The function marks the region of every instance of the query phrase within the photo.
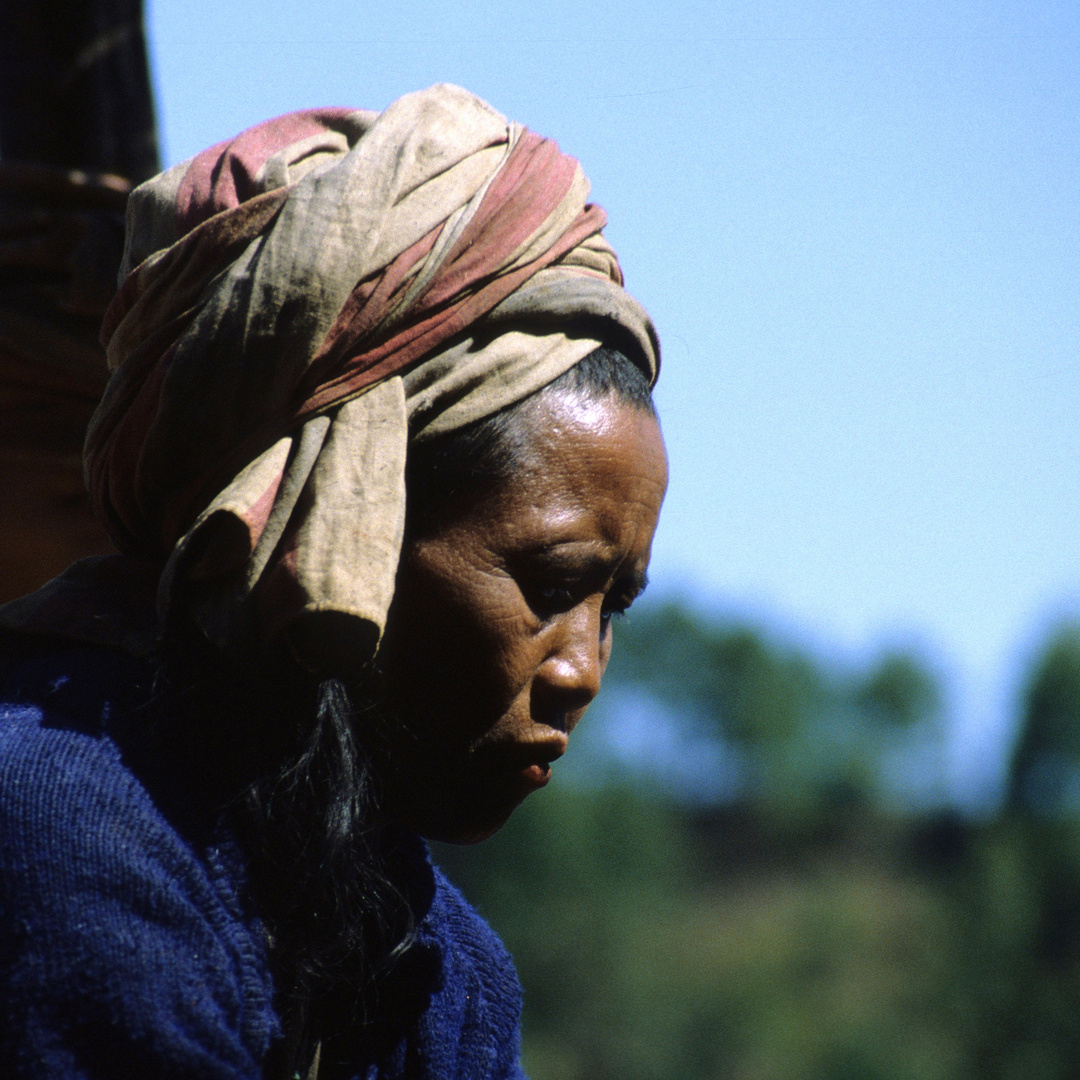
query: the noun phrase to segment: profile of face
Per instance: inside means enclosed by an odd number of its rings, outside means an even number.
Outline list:
[[[651,544],[667,482],[666,454],[656,418],[610,395],[599,399],[575,393],[541,393],[522,410],[525,454],[514,474],[422,537],[406,543],[379,660],[392,710],[405,736],[395,746],[383,787],[388,814],[433,839],[472,843],[496,832],[526,795],[547,783],[551,763],[565,752],[569,736],[598,691],[612,646],[611,618],[628,607],[644,587]]]

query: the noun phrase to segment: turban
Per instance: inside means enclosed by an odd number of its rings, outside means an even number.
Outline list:
[[[395,100],[383,113],[333,108],[298,112],[266,122],[163,173],[131,193],[121,285],[102,326],[111,379],[88,432],[84,462],[92,502],[122,552],[164,564],[157,599],[163,616],[180,600],[207,636],[222,645],[266,639],[305,616],[330,615],[353,631],[350,649],[373,652],[392,596],[404,525],[404,466],[408,442],[448,432],[521,399],[555,379],[603,342],[621,349],[654,381],[660,359],[654,330],[645,312],[624,290],[616,255],[601,235],[605,213],[587,202],[589,185],[577,161],[460,88],[442,85]]]

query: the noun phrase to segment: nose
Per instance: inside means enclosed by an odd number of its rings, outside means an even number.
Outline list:
[[[606,645],[602,639],[600,607],[598,603],[579,605],[561,615],[552,625],[548,652],[537,673],[538,688],[548,699],[547,705],[567,718],[565,722],[568,728],[575,724],[586,707],[598,694],[605,665]]]

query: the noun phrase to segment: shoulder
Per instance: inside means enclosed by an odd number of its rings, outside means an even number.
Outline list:
[[[0,856],[8,870],[19,869],[11,860],[27,859],[26,873],[34,869],[32,857],[46,852],[58,858],[69,848],[82,853],[82,862],[109,849],[132,857],[143,845],[133,841],[143,837],[151,847],[169,831],[149,795],[125,763],[120,750],[108,733],[108,723],[130,685],[105,650],[74,649],[30,655],[9,669],[0,689]],[[62,857],[55,867],[38,867],[41,873],[68,874],[70,867]]]
[[[67,651],[30,655],[10,668],[0,690],[0,855],[7,870],[19,869],[11,860],[27,859],[27,873],[44,849],[57,856],[65,847],[77,844],[80,850],[93,851],[98,833],[120,828],[122,837],[152,806],[134,776],[124,767],[119,749],[106,733],[106,725],[116,698],[105,671],[106,657],[97,671],[79,670],[91,658]]]
[[[435,867],[435,894],[428,919],[440,927],[440,936],[444,944],[461,964],[475,971],[488,999],[506,1002],[512,1008],[520,1010],[521,988],[511,956],[498,936],[439,868]]]
[[[437,945],[442,957],[442,979],[422,1022],[426,1063],[432,1076],[471,1078],[516,1078],[522,1075],[519,1068],[521,988],[512,960],[499,938],[438,867],[435,871],[435,892],[430,909],[421,926],[421,939]]]
[[[226,846],[190,844],[159,809],[108,733],[107,720],[131,679],[106,655],[57,654],[34,657],[10,671],[0,694],[0,1012],[7,1022],[0,1038],[0,1072],[7,1076],[151,1075],[225,1077],[256,1076],[275,1023],[257,926],[242,913],[234,864]]]

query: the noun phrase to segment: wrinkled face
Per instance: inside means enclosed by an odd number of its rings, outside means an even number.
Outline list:
[[[523,413],[528,422],[526,462],[513,478],[467,507],[431,534],[409,542],[403,556],[380,658],[391,706],[407,737],[395,742],[385,793],[387,813],[431,838],[464,842],[482,839],[497,830],[526,795],[547,783],[550,763],[565,751],[569,735],[598,691],[611,650],[611,617],[627,608],[644,586],[651,543],[667,481],[666,455],[656,419],[609,396],[596,401],[576,394],[541,394]]]

